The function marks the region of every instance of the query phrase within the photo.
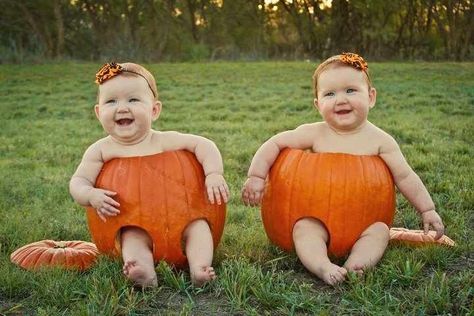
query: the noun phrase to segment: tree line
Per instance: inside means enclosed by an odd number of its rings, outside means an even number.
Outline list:
[[[271,59],[307,59],[322,58],[344,51],[357,52],[372,59],[474,60],[474,13],[472,0],[224,0],[0,0],[0,63],[61,59],[100,60],[114,58],[119,60],[130,59],[152,62],[186,60],[244,59],[248,60]]]

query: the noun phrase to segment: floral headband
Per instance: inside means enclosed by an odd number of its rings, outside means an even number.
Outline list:
[[[95,83],[100,85],[101,84],[110,79],[124,72],[127,72],[135,74],[144,78],[153,94],[155,98],[156,97],[155,93],[147,79],[141,74],[137,72],[128,70],[123,67],[115,62],[110,62],[112,63],[107,63],[102,66],[96,74],[96,78]]]
[[[359,55],[354,53],[349,53],[343,52],[340,56],[340,61],[362,71],[367,72],[368,66],[367,62]]]

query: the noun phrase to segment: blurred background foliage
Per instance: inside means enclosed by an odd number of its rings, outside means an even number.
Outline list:
[[[474,13],[472,0],[260,0],[10,0],[0,0],[0,63],[42,62],[52,60],[83,60],[92,61],[133,59],[146,62],[219,60],[312,59],[323,58],[342,51],[355,51],[372,60],[474,60]]]

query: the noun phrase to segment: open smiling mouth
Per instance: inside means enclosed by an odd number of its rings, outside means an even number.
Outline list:
[[[124,119],[120,119],[115,121],[119,126],[127,126],[133,123],[134,120],[133,119],[125,118]]]
[[[350,113],[352,110],[340,110],[336,112],[336,114],[341,115]]]

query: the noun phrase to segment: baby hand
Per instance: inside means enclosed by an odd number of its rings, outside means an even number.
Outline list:
[[[256,206],[260,204],[265,183],[265,180],[262,178],[254,176],[249,176],[243,186],[242,191],[242,200],[246,206]]]
[[[89,194],[89,204],[96,209],[98,215],[102,221],[106,222],[106,216],[116,216],[121,212],[116,208],[121,205],[111,197],[115,196],[117,194],[116,192],[95,188],[93,188]]]
[[[444,234],[444,226],[442,220],[438,214],[435,210],[432,210],[421,213],[421,215],[424,227],[424,233],[427,234],[429,230],[430,225],[433,227],[436,232],[435,240],[437,240],[443,236]]]
[[[230,196],[230,192],[227,184],[224,178],[221,174],[216,173],[212,173],[206,176],[205,183],[209,200],[212,205],[216,201],[218,205],[221,205],[223,199],[226,204]],[[221,198],[222,195],[222,200]]]

